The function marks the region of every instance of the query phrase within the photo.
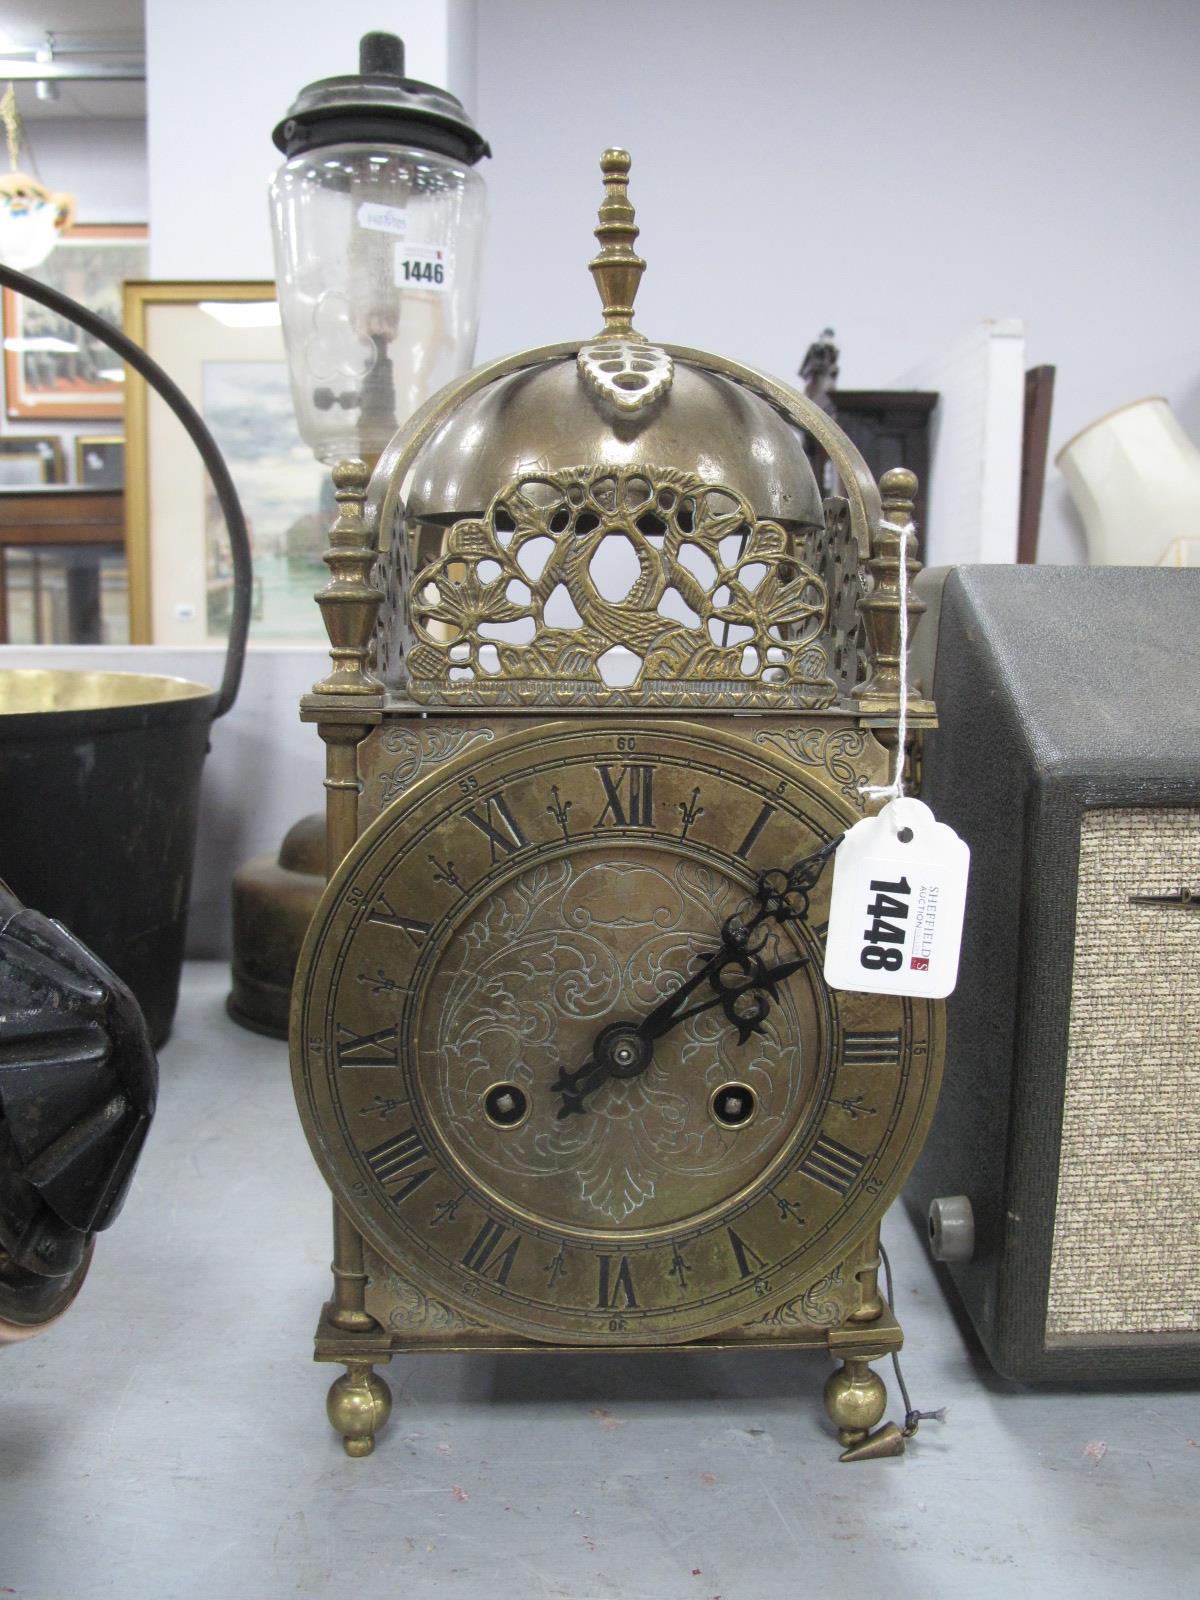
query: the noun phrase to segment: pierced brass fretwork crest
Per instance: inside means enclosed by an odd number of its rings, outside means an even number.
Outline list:
[[[411,584],[410,613],[415,637],[409,660],[409,692],[415,701],[478,705],[680,705],[712,709],[819,708],[836,697],[823,638],[828,608],[826,588],[781,525],[756,519],[750,505],[733,491],[682,471],[595,467],[524,477],[500,491],[482,519],[463,519],[450,528],[443,555],[420,571]]]

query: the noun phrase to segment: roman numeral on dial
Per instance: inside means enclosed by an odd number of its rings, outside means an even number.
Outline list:
[[[745,860],[772,816],[776,813],[777,808],[769,803],[764,803],[757,817],[751,825],[741,843],[734,852],[736,857]]]
[[[607,765],[598,765],[597,769],[606,797],[605,806],[594,826],[612,825],[621,828],[628,826],[641,827],[652,827],[654,823],[653,779],[654,769],[651,765],[640,764],[630,765],[624,765],[613,775],[614,769]]]
[[[827,1136],[821,1134],[810,1152],[800,1164],[799,1169],[809,1177],[840,1195],[845,1195],[861,1173],[867,1159]]]
[[[335,1043],[338,1066],[342,1068],[393,1066],[398,1066],[398,1026],[361,1036],[345,1025],[338,1023],[338,1037]]]
[[[400,1203],[435,1174],[434,1165],[423,1165],[431,1160],[428,1152],[415,1128],[409,1128],[366,1153],[367,1162],[376,1178],[388,1191],[389,1199]]]
[[[759,1254],[740,1237],[732,1227],[727,1227],[727,1234],[738,1267],[739,1275],[742,1279],[749,1278],[766,1269],[768,1264]]]
[[[381,894],[369,912],[367,921],[400,929],[406,933],[414,945],[419,947],[430,931],[431,924],[396,912],[385,897]]]
[[[598,1255],[598,1308],[604,1310],[612,1310],[622,1308],[637,1308],[637,1302],[628,1258],[623,1255],[619,1258],[619,1264],[613,1269],[613,1256],[606,1254]]]
[[[519,1233],[510,1233],[500,1222],[487,1218],[462,1258],[463,1265],[480,1276],[489,1277],[502,1286],[506,1284],[521,1242]]]
[[[847,1032],[844,1037],[843,1055],[845,1063],[857,1066],[898,1066],[901,1052],[901,1036],[899,1030],[891,1032]]]
[[[526,846],[528,841],[502,794],[498,793],[484,801],[483,816],[473,807],[466,811],[465,815],[488,839],[492,864],[496,863],[498,849],[505,855],[512,855],[517,850]]]

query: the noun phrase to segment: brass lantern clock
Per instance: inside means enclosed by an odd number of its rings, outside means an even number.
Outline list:
[[[333,670],[302,703],[326,744],[330,881],[306,939],[292,999],[292,1061],[301,1119],[335,1201],[334,1293],[318,1325],[317,1357],[347,1366],[330,1391],[329,1415],[352,1455],[368,1454],[390,1403],[375,1365],[416,1350],[759,1346],[826,1349],[842,1363],[826,1387],[826,1407],[852,1453],[883,1415],[885,1388],[869,1365],[900,1345],[901,1332],[877,1285],[879,1219],[909,1174],[933,1112],[944,1050],[941,1003],[833,991],[821,977],[831,855],[844,831],[873,807],[863,788],[884,782],[898,717],[899,576],[916,480],[903,471],[885,476],[883,501],[855,449],[824,413],[787,387],[715,355],[650,343],[631,326],[640,261],[624,151],[605,152],[595,274],[605,325],[593,339],[522,352],[449,385],[396,435],[369,480],[361,462],[338,466],[330,583],[319,597],[332,643]],[[828,452],[845,494],[822,501],[804,451],[806,432]],[[933,706],[912,696],[908,727],[932,726]]]

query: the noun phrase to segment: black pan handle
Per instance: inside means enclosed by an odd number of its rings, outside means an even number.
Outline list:
[[[58,313],[108,346],[145,379],[178,418],[194,444],[213,483],[229,535],[234,568],[232,613],[223,677],[214,719],[226,714],[235,701],[241,681],[251,609],[252,563],[245,518],[229,470],[210,431],[184,394],[142,348],[113,326],[69,297],[0,262],[0,284]]]

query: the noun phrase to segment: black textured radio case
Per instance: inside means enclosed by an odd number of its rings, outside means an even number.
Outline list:
[[[996,566],[928,574],[932,609],[921,626],[938,628],[933,690],[940,727],[926,739],[921,797],[971,845],[972,859],[960,975],[949,1005],[945,1082],[932,1132],[906,1192],[906,1204],[922,1230],[933,1197],[967,1195],[975,1213],[974,1259],[946,1268],[994,1366],[1020,1380],[1200,1378],[1200,1271],[1193,1275],[1189,1330],[1137,1329],[1051,1338],[1046,1331],[1063,1127],[1082,824],[1089,808],[1200,806],[1200,570]],[[1195,1187],[1170,1199],[1183,1209],[1200,1269],[1200,1194]],[[1200,962],[1200,909],[1170,909],[1163,914],[1184,919]],[[1146,1056],[1145,1093],[1154,1094],[1153,1016],[1145,1014]],[[1163,1138],[1183,1137],[1187,1121],[1163,1106]],[[1200,1022],[1197,1018],[1193,1108],[1200,1099]],[[1155,1194],[1154,1153],[1146,1151],[1147,1194]]]

